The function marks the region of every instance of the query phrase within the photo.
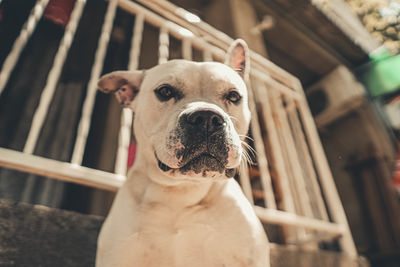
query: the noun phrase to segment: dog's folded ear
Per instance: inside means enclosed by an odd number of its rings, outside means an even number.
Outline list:
[[[143,79],[144,73],[143,71],[116,71],[111,73],[103,75],[98,82],[98,90],[107,93],[114,93],[119,103],[125,106],[130,106],[139,91],[139,89]]]
[[[231,67],[232,68],[246,81],[248,80],[250,69],[250,56],[249,49],[246,42],[244,40],[240,39],[236,39],[231,45],[226,53],[225,64]]]

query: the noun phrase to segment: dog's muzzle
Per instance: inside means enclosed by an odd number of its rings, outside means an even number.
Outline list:
[[[225,172],[226,176],[231,177],[234,175],[234,169],[227,169],[229,149],[229,139],[227,136],[227,123],[225,117],[214,110],[199,110],[188,113],[182,115],[179,120],[177,129],[175,134],[178,140],[182,143],[182,147],[175,149],[174,153],[176,158],[180,159],[179,166],[179,171],[184,174],[192,171],[196,174],[202,174],[202,176],[207,176],[207,172],[217,172],[221,173]],[[164,171],[170,171],[172,168],[163,163],[157,158],[159,168]]]

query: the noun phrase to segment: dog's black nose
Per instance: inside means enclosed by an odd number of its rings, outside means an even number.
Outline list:
[[[225,123],[225,122],[222,116],[217,113],[213,111],[205,110],[201,110],[203,111],[196,111],[192,113],[187,115],[186,119],[186,123],[199,130],[206,130],[208,134],[211,134],[223,130]]]

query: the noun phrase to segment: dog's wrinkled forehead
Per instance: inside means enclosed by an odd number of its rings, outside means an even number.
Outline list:
[[[193,62],[182,60],[173,60],[146,71],[145,78],[142,85],[142,89],[151,89],[163,84],[168,84],[178,88],[188,93],[209,93],[211,89],[217,92],[225,89],[234,88],[240,91],[245,91],[246,87],[242,78],[232,69],[224,64],[213,62]]]

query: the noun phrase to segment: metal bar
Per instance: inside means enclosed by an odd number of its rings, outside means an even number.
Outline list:
[[[21,171],[56,179],[62,181],[71,182],[87,186],[113,191],[117,191],[120,186],[122,185],[125,180],[125,176],[110,173],[84,167],[66,162],[62,162],[33,155],[27,154],[21,152],[3,148],[0,148],[0,166]]]
[[[53,64],[48,76],[45,87],[42,92],[38,106],[34,114],[31,126],[24,148],[24,153],[33,154],[39,135],[44,123],[51,102],[53,98],[60,75],[64,65],[65,60],[75,35],[78,24],[82,15],[83,9],[86,3],[86,0],[78,0],[76,2],[69,21],[55,57]]]
[[[83,105],[82,114],[79,124],[78,129],[77,137],[74,148],[71,162],[80,165],[82,162],[88,134],[89,131],[94,104],[97,87],[97,82],[100,76],[104,62],[106,51],[109,41],[112,28],[117,6],[117,0],[111,0],[108,6],[106,13],[104,22],[102,28],[102,32],[98,43],[98,47],[96,51],[94,64],[92,70],[90,79],[87,90],[87,94]]]
[[[49,0],[39,0],[34,7],[31,12],[19,35],[15,41],[11,50],[11,51],[5,60],[2,68],[0,72],[0,95],[1,95],[16,64],[19,58],[21,53],[25,46],[28,40],[33,33],[36,28],[37,24],[42,16],[44,10],[48,4]]]

